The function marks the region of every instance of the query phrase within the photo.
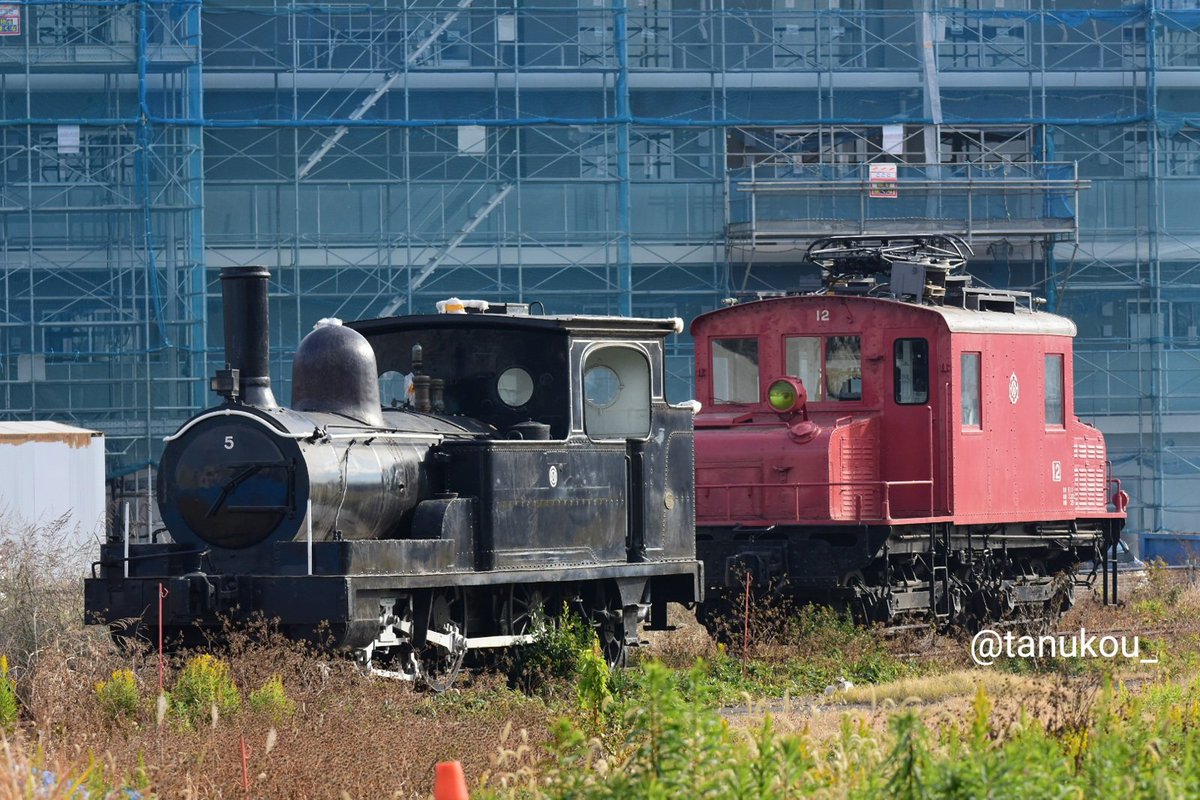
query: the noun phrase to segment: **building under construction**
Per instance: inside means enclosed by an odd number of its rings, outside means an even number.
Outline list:
[[[1031,289],[1080,326],[1075,368],[1079,413],[1107,433],[1116,474],[1134,497],[1133,530],[1200,530],[1200,308],[1200,12],[1193,3],[1139,4],[972,0],[951,7],[858,0],[467,0],[343,3],[170,0],[25,1],[0,6],[0,404],[5,419],[52,418],[104,431],[109,443],[109,476],[145,476],[162,436],[209,401],[206,376],[220,365],[216,272],[230,264],[263,264],[271,268],[271,320],[278,395],[288,399],[288,355],[315,320],[423,310],[449,295],[542,302],[548,311],[692,317],[732,295],[813,286],[816,276],[798,263],[809,241],[835,233],[934,230],[960,234],[975,247],[969,271],[990,285]],[[673,400],[690,392],[690,348],[681,338],[671,355]]]

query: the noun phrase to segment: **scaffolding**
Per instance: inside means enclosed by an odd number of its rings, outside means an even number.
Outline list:
[[[0,7],[0,222],[4,227],[0,338],[2,399],[7,417],[55,417],[105,430],[114,444],[110,474],[144,474],[161,434],[207,401],[205,376],[220,365],[216,271],[227,264],[265,264],[271,268],[272,352],[280,398],[290,396],[288,357],[315,319],[425,310],[447,295],[543,302],[550,311],[696,316],[736,292],[802,288],[813,277],[797,263],[808,240],[833,233],[937,228],[970,237],[977,254],[969,268],[983,281],[1036,292],[1080,324],[1076,374],[1079,412],[1108,432],[1117,472],[1135,497],[1134,529],[1200,529],[1200,511],[1187,487],[1200,471],[1200,224],[1192,210],[1200,194],[1200,11],[1163,4],[1092,4],[1076,9],[1010,0],[889,8],[880,0],[422,0],[347,3],[187,0],[34,0]],[[669,354],[670,394],[681,399],[691,390],[691,352],[685,339]]]

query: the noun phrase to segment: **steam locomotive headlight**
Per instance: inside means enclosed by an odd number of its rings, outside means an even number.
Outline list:
[[[772,409],[780,413],[784,413],[795,410],[798,406],[803,405],[806,400],[806,393],[802,385],[797,380],[790,378],[782,378],[773,382],[768,389],[768,402]]]

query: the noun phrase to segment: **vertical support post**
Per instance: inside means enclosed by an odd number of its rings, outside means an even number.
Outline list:
[[[163,612],[164,600],[169,593],[161,581],[158,584],[158,664],[159,694],[162,695],[164,686],[164,666],[163,643]]]
[[[307,550],[307,575],[311,576],[313,573],[313,549],[312,526],[312,503],[311,498],[307,502],[306,506]]]
[[[632,315],[631,217],[630,178],[630,143],[632,119],[628,81],[628,0],[614,0],[614,39],[617,68],[615,79],[615,100],[617,123],[617,198],[618,252],[617,262],[618,282],[618,312],[626,317]]]
[[[247,744],[244,734],[240,734],[239,738],[243,783],[243,790],[246,798],[250,798],[250,787],[248,765],[250,754],[250,749]]]
[[[1119,534],[1112,537],[1111,551],[1112,557],[1112,604],[1116,606],[1119,602],[1118,583],[1119,566],[1118,562],[1119,552]]]
[[[935,621],[938,617],[936,601],[937,562],[936,547],[936,525],[931,522],[929,532],[929,604],[931,616]]]
[[[147,524],[145,541],[151,541],[153,538],[153,507],[154,503],[153,498],[153,476],[152,467],[147,466],[147,486],[146,490],[147,516]]]
[[[1056,313],[1058,305],[1058,290],[1057,283],[1058,275],[1056,259],[1054,251],[1054,243],[1047,240],[1044,244],[1044,260],[1046,279],[1046,290],[1047,310],[1052,313]]]
[[[1106,606],[1109,605],[1109,547],[1106,536],[1106,540],[1100,549],[1100,555],[1102,575],[1102,605]]]
[[[1147,44],[1146,106],[1147,110],[1147,216],[1148,272],[1151,307],[1151,335],[1149,343],[1151,359],[1151,378],[1150,407],[1153,460],[1153,531],[1162,533],[1165,529],[1164,509],[1165,503],[1164,476],[1164,449],[1163,420],[1166,393],[1166,344],[1167,321],[1164,314],[1159,256],[1159,197],[1160,187],[1158,158],[1157,43],[1158,0],[1147,0],[1146,38]],[[1114,573],[1114,603],[1116,581]]]
[[[752,574],[748,569],[745,573],[744,594],[743,644],[742,657],[742,668],[743,678],[746,678],[747,667],[748,651],[750,636],[749,618],[750,612],[750,602]]]
[[[129,578],[130,535],[130,524],[129,520],[130,504],[126,501],[123,508],[123,577]]]
[[[202,38],[201,3],[188,4],[185,12],[187,23],[184,43],[192,55],[189,65],[185,72],[187,105],[185,113],[189,121],[186,132],[188,150],[185,182],[188,204],[188,267],[190,271],[190,313],[191,317],[190,354],[192,374],[194,379],[192,404],[197,410],[206,406],[208,369],[207,362],[207,291],[204,222],[203,111],[202,68]]]

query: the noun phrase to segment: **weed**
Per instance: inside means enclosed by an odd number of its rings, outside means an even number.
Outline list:
[[[19,718],[19,706],[17,698],[16,685],[9,672],[8,656],[0,655],[0,730],[8,731],[14,728]]]
[[[108,719],[115,721],[122,718],[132,718],[137,715],[140,704],[140,696],[134,673],[128,669],[120,669],[112,672],[111,678],[97,683],[95,689],[97,701]]]
[[[231,677],[228,663],[207,654],[203,654],[190,659],[180,674],[170,695],[171,710],[186,725],[194,725],[215,712],[226,717],[238,710],[241,704],[240,695]]]
[[[611,674],[610,669],[601,652],[598,640],[594,636],[590,647],[580,651],[578,655],[578,676],[576,691],[579,706],[590,719],[593,729],[599,731],[604,714],[613,697]]]
[[[273,675],[259,688],[251,692],[248,697],[248,706],[254,712],[269,715],[274,721],[281,721],[290,717],[295,713],[296,704],[286,693],[281,676]]]
[[[596,634],[585,621],[565,604],[560,615],[540,621],[534,641],[515,650],[509,664],[509,674],[513,684],[527,691],[540,689],[553,691],[556,685],[574,679],[579,671],[581,654],[590,651]]]

